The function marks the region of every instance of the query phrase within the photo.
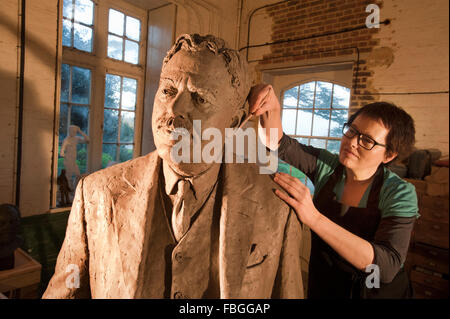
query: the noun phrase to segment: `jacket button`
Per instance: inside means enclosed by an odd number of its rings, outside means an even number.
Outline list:
[[[174,294],[174,298],[177,299],[183,299],[184,297],[182,293],[180,292],[175,292]]]
[[[183,258],[182,254],[180,253],[176,253],[175,255],[175,259],[177,262],[181,262]]]

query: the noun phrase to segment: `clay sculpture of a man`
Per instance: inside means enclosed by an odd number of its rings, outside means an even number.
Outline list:
[[[70,215],[65,239],[58,257],[55,273],[43,297],[50,298],[303,298],[300,258],[301,226],[293,211],[272,193],[277,187],[268,175],[260,174],[256,164],[204,162],[182,163],[172,160],[171,151],[176,142],[171,135],[176,128],[183,128],[193,137],[193,120],[201,120],[202,129],[217,128],[223,135],[226,128],[237,128],[249,112],[245,103],[250,87],[247,64],[237,51],[227,48],[223,40],[212,36],[181,35],[164,59],[159,86],[154,103],[152,126],[157,151],[94,173],[80,180]]]

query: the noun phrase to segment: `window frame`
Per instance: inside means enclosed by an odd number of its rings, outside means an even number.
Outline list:
[[[282,89],[280,93],[281,122],[283,118],[283,111],[290,108],[284,108],[284,97],[286,92],[291,89],[298,86],[299,87],[304,84],[308,83],[315,82],[313,102],[312,108],[299,108],[299,98],[300,96],[297,92],[297,108],[291,108],[296,110],[295,126],[296,134],[297,128],[298,111],[303,109],[304,110],[308,109],[312,111],[311,129],[310,130],[311,135],[289,134],[285,134],[295,139],[302,138],[308,139],[306,145],[311,145],[310,143],[311,139],[325,140],[325,146],[318,148],[327,149],[329,141],[339,141],[342,139],[342,135],[339,137],[334,137],[330,136],[330,129],[331,125],[334,85],[338,85],[349,89],[349,103],[347,108],[338,108],[347,110],[347,121],[351,114],[351,97],[352,91],[350,87],[338,81],[320,78],[314,77],[316,78],[310,78],[295,82]],[[332,84],[330,106],[329,108],[319,107],[315,108],[317,82],[324,82]],[[329,110],[328,127],[328,131],[327,136],[316,136],[312,135],[314,128],[314,122],[315,112],[317,109],[322,110]],[[315,189],[314,186],[306,175],[305,178],[300,180],[310,189],[311,194],[313,194]]]
[[[295,87],[300,86],[307,83],[315,82],[315,87],[317,86],[317,82],[324,82],[333,84],[331,94],[330,108],[319,107],[315,107],[316,88],[314,91],[313,103],[313,107],[308,109],[311,110],[313,115],[311,124],[310,135],[292,134],[285,134],[294,138],[304,138],[308,139],[308,146],[311,139],[325,140],[325,145],[324,149],[326,149],[328,145],[328,141],[340,141],[342,137],[334,137],[330,136],[330,132],[332,112],[333,108],[332,107],[333,101],[334,85],[338,85],[346,88],[350,90],[349,95],[349,103],[348,108],[345,109],[348,111],[347,120],[350,116],[351,107],[350,103],[351,99],[351,87],[345,84],[335,80],[326,79],[314,77],[315,78],[304,79],[300,81],[295,82],[283,88],[280,93],[281,121],[283,117],[283,110],[288,108],[283,108],[284,102],[284,96],[287,91]],[[315,110],[329,110],[328,136],[317,136],[313,135]],[[303,107],[299,107],[297,97],[297,107],[291,109],[295,109],[298,113],[298,110],[307,110],[308,108]],[[297,122],[298,118],[296,115],[295,122],[295,128],[297,128]],[[343,107],[338,109],[344,109]]]
[[[106,51],[106,55],[108,59],[111,59],[115,61],[119,61],[133,65],[138,65],[140,64],[141,56],[141,50],[139,50],[138,63],[136,64],[130,62],[126,62],[125,59],[125,48],[126,40],[131,41],[138,44],[138,45],[141,49],[142,45],[141,44],[143,40],[143,29],[142,22],[139,18],[132,15],[128,14],[122,10],[118,9],[115,7],[110,7],[108,10],[108,16],[107,23],[108,21],[107,29],[107,33],[106,50],[108,49],[108,39],[110,35],[121,38],[123,42],[122,43],[122,58],[121,60],[110,57],[108,55],[107,51]],[[111,9],[112,9],[121,13],[124,14],[124,34],[121,36],[117,34],[113,33],[109,31],[109,14]],[[126,18],[129,17],[140,20],[141,21],[140,28],[140,36],[138,41],[135,40],[127,37],[126,34]]]
[[[53,150],[52,177],[50,200],[50,212],[65,211],[69,208],[57,208],[57,193],[58,189],[57,182],[58,158],[61,94],[61,74],[62,64],[91,69],[90,103],[91,107],[89,117],[89,135],[90,141],[87,145],[88,151],[87,168],[86,175],[102,168],[103,115],[105,96],[105,82],[107,73],[137,79],[135,118],[133,159],[141,155],[142,125],[144,97],[144,85],[146,66],[147,29],[148,23],[146,10],[134,6],[121,0],[93,0],[94,6],[93,29],[92,52],[87,52],[71,47],[62,46],[63,1],[59,2],[58,40],[56,78],[56,84],[54,126],[53,132],[54,136]],[[139,60],[137,65],[107,57],[108,19],[109,8],[116,10],[140,20],[141,24],[139,47]]]

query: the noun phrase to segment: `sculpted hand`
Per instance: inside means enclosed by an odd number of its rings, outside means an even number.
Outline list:
[[[276,173],[275,176],[274,181],[282,187],[288,194],[286,194],[278,190],[275,191],[276,195],[282,199],[294,209],[300,221],[312,228],[311,226],[315,223],[320,216],[319,211],[315,207],[313,203],[311,195],[309,189],[298,179],[287,174],[283,173]]]

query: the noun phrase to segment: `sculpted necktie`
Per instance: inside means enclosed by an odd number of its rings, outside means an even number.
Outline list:
[[[194,212],[192,211],[195,198],[189,181],[182,179],[178,181],[178,189],[175,201],[173,206],[172,219],[172,226],[175,237],[178,242],[189,229],[191,216]]]

